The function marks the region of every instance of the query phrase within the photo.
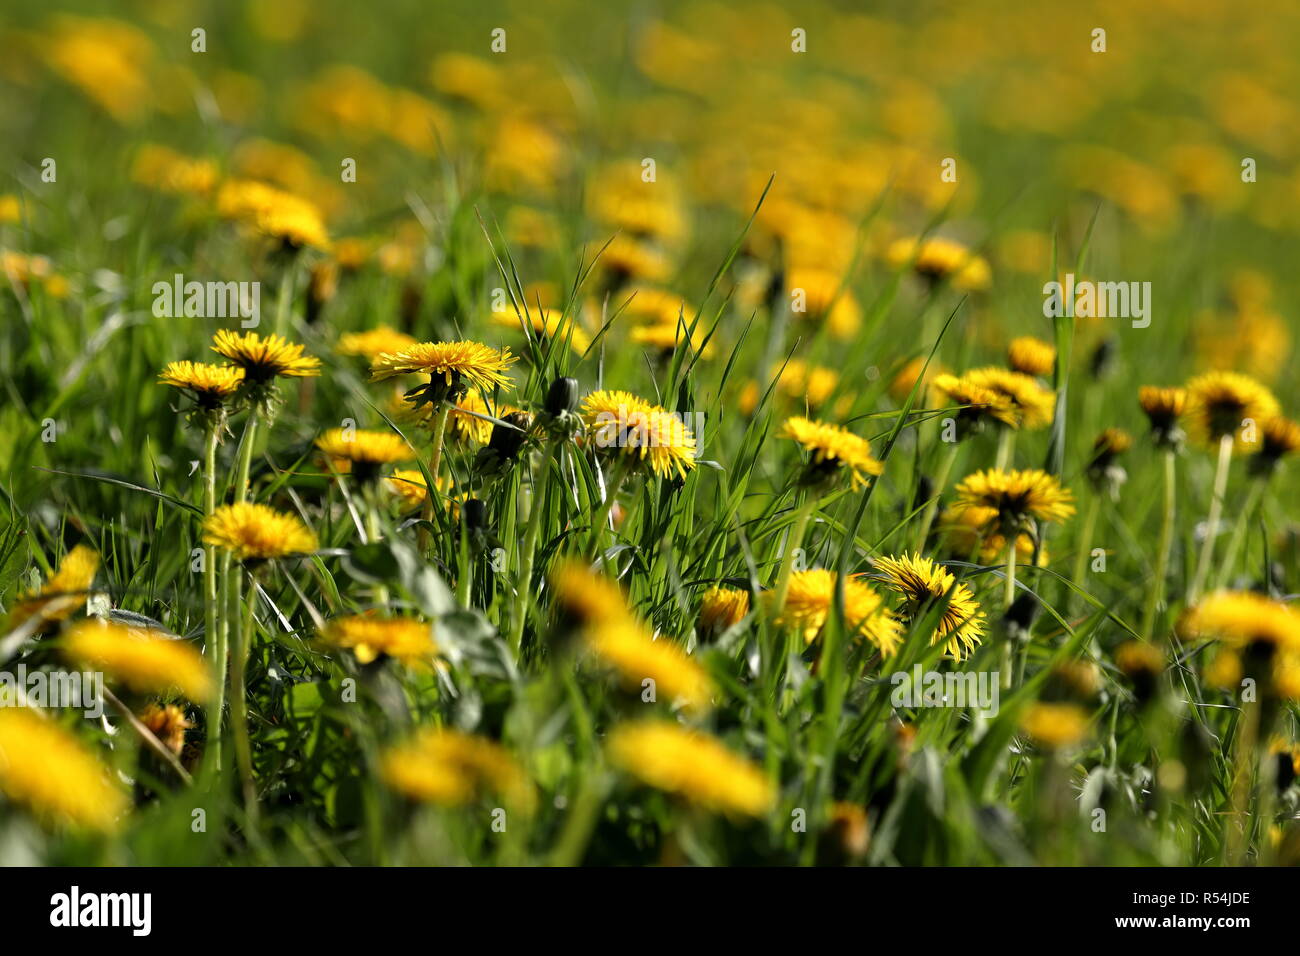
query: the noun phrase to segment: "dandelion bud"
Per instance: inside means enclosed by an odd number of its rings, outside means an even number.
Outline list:
[[[512,462],[517,459],[519,452],[526,440],[531,418],[526,412],[511,412],[502,419],[509,426],[493,425],[488,447],[501,461]]]
[[[553,380],[548,390],[544,405],[545,412],[550,416],[558,418],[575,411],[578,405],[579,393],[579,383],[577,379],[570,377],[560,377]]]
[[[486,504],[483,500],[476,498],[470,498],[465,501],[461,512],[463,525],[470,534],[483,531],[487,528]]]

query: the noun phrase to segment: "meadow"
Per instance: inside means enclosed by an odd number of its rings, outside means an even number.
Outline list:
[[[1254,865],[1300,864],[1300,581],[1294,345],[1300,217],[1300,8],[1279,2],[891,3],[417,3],[0,0],[0,838],[0,865]]]

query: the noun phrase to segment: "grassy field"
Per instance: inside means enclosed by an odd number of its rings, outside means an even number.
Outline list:
[[[0,2],[0,864],[1280,865],[1300,863],[1300,626],[1294,375],[1300,187],[1300,11],[1285,3],[1014,4],[420,3]],[[69,704],[71,674],[94,691]]]

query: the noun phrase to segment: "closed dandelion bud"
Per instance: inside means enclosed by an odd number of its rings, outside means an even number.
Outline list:
[[[544,404],[546,414],[554,418],[561,418],[574,412],[578,408],[579,394],[579,383],[576,378],[568,377],[558,377],[552,381],[547,393]]]
[[[491,434],[488,447],[501,461],[512,462],[516,460],[527,438],[527,431],[532,419],[526,412],[511,412],[503,417],[503,421],[508,423],[508,426],[494,425]]]
[[[480,533],[487,529],[486,508],[485,502],[477,498],[470,498],[465,501],[461,511],[463,525],[470,534]]]

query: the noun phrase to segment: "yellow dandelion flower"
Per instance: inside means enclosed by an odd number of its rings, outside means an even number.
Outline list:
[[[48,824],[104,832],[115,831],[130,803],[120,788],[111,782],[109,771],[74,735],[52,721],[26,708],[0,707],[0,789],[9,799],[28,807]]]
[[[990,563],[1005,555],[1007,539],[998,529],[998,512],[993,508],[959,506],[944,509],[938,520],[939,531],[946,536],[948,549],[954,557],[965,560],[975,557],[985,563]],[[1016,536],[1017,562],[1023,564],[1034,561],[1035,545],[1032,535],[1022,532]],[[1039,547],[1037,564],[1044,566],[1048,563],[1046,547]]]
[[[1054,346],[1036,337],[1025,336],[1013,339],[1008,345],[1008,364],[1012,370],[1031,376],[1044,377],[1052,373],[1055,366],[1056,350]]]
[[[414,459],[417,453],[401,436],[391,431],[360,429],[343,429],[335,428],[327,431],[315,440],[315,444],[330,461],[333,468],[341,473],[353,473],[360,481],[370,480],[377,476],[380,466]]]
[[[689,327],[696,317],[696,311],[681,295],[665,289],[650,286],[640,285],[629,289],[623,294],[619,309],[620,314],[647,324],[676,326],[681,319]]]
[[[1122,454],[1130,449],[1132,445],[1132,439],[1130,435],[1121,429],[1111,427],[1103,430],[1096,438],[1093,443],[1093,453],[1095,458],[1103,456],[1109,458]]]
[[[870,454],[870,443],[841,426],[808,419],[803,417],[792,417],[785,422],[780,436],[792,439],[811,454],[811,478],[830,477],[842,467],[848,470],[854,488],[867,484],[865,475],[876,476],[882,474],[884,466]]]
[[[410,508],[423,505],[428,495],[428,489],[422,472],[417,469],[397,469],[386,480],[387,487],[400,498],[403,506]],[[449,485],[445,476],[440,476],[436,486],[442,491]]]
[[[812,569],[793,573],[784,609],[776,621],[777,626],[795,628],[809,644],[817,638],[833,611],[837,574],[825,569]],[[901,625],[878,593],[859,577],[850,577],[845,580],[844,595],[845,618],[850,632],[874,645],[886,657],[893,653],[901,641]]]
[[[137,152],[132,168],[132,179],[137,183],[162,192],[176,194],[205,195],[210,192],[217,180],[218,171],[215,163],[208,159],[191,158],[164,146],[156,144],[146,144]]]
[[[984,388],[1001,395],[1010,402],[1016,417],[1015,427],[1033,430],[1045,427],[1052,423],[1055,412],[1056,397],[1054,392],[1044,387],[1031,376],[997,367],[987,367],[968,371],[964,377],[969,383]]]
[[[589,429],[594,446],[614,454],[621,454],[648,464],[654,474],[664,477],[672,475],[683,477],[696,463],[696,439],[677,415],[626,392],[614,391],[597,391],[588,395],[582,402],[582,415]]]
[[[22,209],[22,204],[17,196],[10,194],[2,194],[0,198],[0,223],[14,224],[21,221]]]
[[[147,729],[175,755],[179,757],[184,749],[186,732],[193,727],[193,723],[187,716],[182,708],[174,704],[164,705],[152,703],[136,716]]]
[[[700,630],[709,634],[720,634],[741,621],[749,613],[750,603],[750,592],[725,586],[716,585],[709,588],[702,596],[698,621]]]
[[[652,680],[658,694],[671,701],[681,701],[687,709],[697,713],[709,710],[714,691],[713,684],[707,673],[691,656],[670,640],[664,638],[656,639],[648,628],[629,612],[619,618],[602,622],[587,632],[586,646],[599,661],[619,675],[629,688],[640,690],[645,680]]]
[[[1265,422],[1262,429],[1262,444],[1259,457],[1262,466],[1273,465],[1284,457],[1295,454],[1300,448],[1300,424],[1281,416],[1274,416]]]
[[[221,550],[230,551],[241,560],[262,560],[315,552],[319,546],[317,536],[295,515],[279,512],[265,505],[245,502],[221,506],[203,521],[204,543]]]
[[[243,368],[188,361],[175,361],[165,366],[159,377],[159,383],[183,390],[192,397],[201,409],[212,410],[220,407],[238,392],[244,381],[245,373]]]
[[[420,343],[398,352],[381,354],[372,361],[372,381],[381,381],[408,374],[428,374],[432,380],[439,379],[455,394],[467,387],[489,390],[496,386],[507,387],[511,384],[506,372],[516,359],[507,348],[497,349],[471,341],[431,342]]]
[[[976,384],[964,377],[943,373],[934,378],[934,388],[947,400],[962,407],[957,420],[975,425],[992,420],[1014,428],[1018,427],[1019,417],[1017,410],[1009,397],[1002,393]]]
[[[222,184],[217,194],[217,212],[222,218],[246,222],[263,234],[296,248],[310,246],[322,249],[329,249],[329,237],[319,208],[309,200],[255,180],[232,180]]]
[[[610,734],[607,749],[612,763],[647,785],[676,795],[710,810],[754,817],[761,816],[773,807],[776,796],[766,775],[756,766],[728,749],[716,739],[666,721],[645,721],[620,725]]]
[[[1066,748],[1082,742],[1088,736],[1090,720],[1088,712],[1077,704],[1034,702],[1027,707],[1020,719],[1020,728],[1042,747],[1053,750]]]
[[[899,370],[891,381],[888,389],[891,397],[900,404],[907,399],[924,369],[926,378],[918,392],[918,401],[923,403],[927,394],[926,387],[937,382],[938,377],[950,374],[945,366],[933,361],[926,368],[926,357],[918,356],[907,361]]]
[[[688,338],[688,327],[673,321],[673,323],[658,323],[634,326],[630,333],[630,340],[634,343],[665,351],[671,351],[686,343],[691,349],[697,351],[703,348],[702,357],[710,358],[714,351],[712,342],[705,343],[705,334],[697,328]]]
[[[829,809],[826,833],[821,844],[834,862],[846,862],[862,858],[867,853],[870,843],[870,830],[866,810],[858,805],[837,800]]]
[[[394,658],[408,664],[428,664],[438,653],[430,624],[411,617],[379,617],[368,613],[330,619],[320,628],[320,637],[327,645],[352,651],[358,663],[368,664],[383,656]]]
[[[379,356],[386,353],[397,353],[418,344],[418,340],[407,334],[386,326],[381,326],[367,331],[345,333],[341,335],[336,346],[336,351],[344,356],[362,357],[372,362]]]
[[[1214,638],[1235,650],[1263,647],[1277,648],[1287,652],[1300,653],[1300,614],[1288,606],[1258,593],[1243,591],[1221,591],[1207,596],[1199,604],[1185,612],[1179,624],[1180,631],[1192,636]]]
[[[944,641],[946,653],[958,660],[963,659],[980,643],[984,627],[984,615],[970,588],[956,581],[955,577],[942,566],[919,554],[877,559],[875,567],[885,588],[904,597],[902,616],[909,621],[925,614],[929,607],[947,601],[931,639],[933,645]]]
[[[242,333],[222,328],[214,334],[212,350],[216,352],[244,371],[246,380],[251,383],[264,383],[278,376],[291,377],[312,377],[320,374],[320,359],[303,355],[303,346],[290,342],[281,336],[274,334],[264,337],[255,332]]]
[[[1233,372],[1210,372],[1188,381],[1185,418],[1190,436],[1200,444],[1211,447],[1218,445],[1226,437],[1231,437],[1234,451],[1249,453],[1259,450],[1259,441],[1244,441],[1243,433],[1248,423],[1261,424],[1279,413],[1278,401],[1267,388],[1249,376]]]
[[[567,560],[556,563],[548,576],[561,614],[561,626],[579,631],[586,647],[598,661],[618,674],[628,686],[639,689],[645,679],[652,679],[658,691],[668,699],[682,701],[687,708],[697,712],[709,709],[714,689],[707,672],[678,645],[667,639],[656,639],[648,627],[632,612],[620,587],[607,576],[595,573],[577,561]]]
[[[1050,522],[1064,521],[1075,513],[1072,493],[1061,486],[1055,477],[1039,469],[1015,470],[989,469],[967,476],[956,488],[957,503],[966,507],[979,507],[992,509],[997,515],[998,529],[1004,533],[1013,529],[1019,530],[1021,523],[1029,518]]]
[[[1184,437],[1179,425],[1179,420],[1186,408],[1187,393],[1183,388],[1173,387],[1141,386],[1139,390],[1139,404],[1150,423],[1152,436],[1157,446],[1175,448],[1180,446]]]
[[[851,338],[860,328],[862,316],[860,304],[848,290],[843,276],[836,272],[824,269],[801,267],[791,269],[786,278],[787,293],[796,308],[795,317],[823,321],[833,336],[841,340]]]
[[[412,799],[447,806],[464,806],[489,793],[496,795],[521,812],[531,813],[536,805],[536,793],[526,773],[506,750],[491,740],[445,728],[427,728],[385,752],[381,759],[381,774],[390,787]]]
[[[66,554],[55,572],[41,589],[20,595],[10,616],[8,627],[14,630],[34,617],[38,617],[46,624],[67,619],[86,603],[87,594],[99,566],[100,559],[98,553],[88,546],[78,545]]]
[[[667,257],[653,245],[621,232],[602,247],[598,246],[595,251],[599,253],[598,265],[611,279],[616,287],[630,280],[657,282],[666,279],[672,270]]]
[[[575,560],[564,560],[556,563],[547,574],[558,606],[570,626],[581,628],[592,628],[601,624],[621,621],[630,613],[624,593],[617,583],[605,575],[592,572],[587,566]]]
[[[1184,389],[1175,387],[1141,386],[1139,390],[1139,404],[1150,420],[1153,427],[1168,430],[1184,412],[1187,394]]]
[[[1154,694],[1158,680],[1165,668],[1165,657],[1161,650],[1154,644],[1144,641],[1128,641],[1116,648],[1113,654],[1114,661],[1119,670],[1129,678],[1133,685],[1135,694],[1138,699],[1144,701]]]
[[[155,631],[125,626],[99,620],[85,620],[73,625],[61,639],[64,655],[71,661],[103,671],[112,679],[119,681],[138,693],[163,695],[174,688],[187,698],[198,703],[206,702],[213,692],[214,684],[207,664],[200,653],[187,642],[167,637]]]
[[[940,237],[933,237],[923,240],[916,238],[903,238],[891,243],[886,254],[887,262],[896,269],[910,265],[914,272],[923,277],[935,281],[949,277],[953,288],[965,291],[979,291],[989,288],[991,272],[987,261],[956,241]]]

